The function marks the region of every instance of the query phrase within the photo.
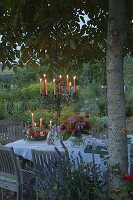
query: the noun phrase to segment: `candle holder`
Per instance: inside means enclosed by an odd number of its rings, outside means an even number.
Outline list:
[[[69,75],[66,76],[66,84],[63,80],[62,76],[60,74],[57,78],[53,79],[52,90],[48,90],[47,87],[47,76],[45,73],[43,76],[43,84],[44,86],[42,90],[42,79],[40,79],[40,92],[41,98],[40,102],[42,106],[43,103],[43,107],[48,108],[50,107],[48,106],[51,105],[50,108],[56,111],[57,113],[57,119],[60,117],[62,108],[61,104],[65,104],[68,106],[77,102],[79,98],[79,94],[76,90],[76,76],[73,77],[73,86],[71,86],[71,83]]]
[[[69,95],[66,91],[62,91],[62,92],[61,94],[59,88],[56,89],[56,94],[52,93],[54,92],[49,91],[47,95],[45,95],[41,94],[40,102],[43,107],[47,108],[51,107],[50,108],[56,111],[57,115],[57,119],[60,118],[61,114],[62,106],[62,104],[66,104],[68,106],[73,104],[79,100],[79,94],[78,92],[74,93],[71,92]],[[52,106],[49,106],[50,105]]]

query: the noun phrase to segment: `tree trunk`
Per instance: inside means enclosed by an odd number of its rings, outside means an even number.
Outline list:
[[[109,146],[109,172],[110,170],[109,177],[109,190],[109,194],[112,189],[121,187],[121,182],[117,175],[113,175],[113,168],[118,169],[116,165],[120,167],[121,173],[126,173],[128,165],[127,156],[127,138],[125,129],[126,125],[125,110],[124,87],[123,73],[124,47],[126,36],[126,24],[125,4],[124,0],[109,0],[109,19],[108,24],[107,47],[107,87],[108,109],[108,124]]]

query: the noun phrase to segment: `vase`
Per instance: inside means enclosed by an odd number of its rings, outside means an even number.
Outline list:
[[[84,144],[84,137],[83,139],[82,135],[78,136],[71,136],[69,139],[71,143],[71,146],[83,146]]]

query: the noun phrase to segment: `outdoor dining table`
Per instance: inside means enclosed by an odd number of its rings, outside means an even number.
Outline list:
[[[63,141],[64,145],[67,147],[69,154],[73,158],[79,158],[79,152],[82,157],[84,162],[86,163],[95,161],[95,164],[99,165],[99,169],[102,171],[106,171],[107,167],[105,163],[105,160],[107,156],[108,158],[107,152],[105,149],[106,146],[107,148],[107,140],[100,139],[93,137],[88,136],[85,140],[86,141],[85,144],[81,145],[72,145],[71,140]],[[40,141],[29,141],[22,139],[21,139],[14,142],[6,144],[7,147],[13,147],[14,151],[14,153],[22,157],[31,161],[32,161],[32,149],[44,151],[48,151],[55,150],[55,146],[59,151],[64,151],[63,147],[59,141],[52,144],[53,145],[48,144],[46,140]],[[128,173],[130,173],[130,155],[131,143],[128,143]],[[91,152],[93,151],[89,151],[89,148],[87,149],[87,145],[88,147],[92,146],[95,148],[101,147],[99,151],[94,151],[94,153]],[[101,156],[100,153],[102,149],[105,150],[105,154],[106,155]],[[103,152],[104,154],[104,151],[102,151]]]
[[[6,146],[11,147],[13,147],[14,151],[14,153],[22,157],[31,161],[32,161],[32,149],[44,151],[48,151],[55,150],[55,146],[59,151],[64,151],[63,147],[59,141],[54,144],[50,145],[48,144],[46,140],[40,141],[28,141],[23,139],[10,143],[6,144]],[[67,147],[69,154],[73,159],[79,158],[79,152],[85,163],[95,161],[95,164],[99,165],[100,170],[105,171],[106,169],[106,167],[104,163],[104,158],[102,157],[101,159],[100,154],[94,154],[85,152],[85,147],[86,149],[87,145],[92,145],[90,144],[95,143],[95,145],[105,146],[105,143],[100,140],[95,138],[93,139],[88,138],[88,141],[86,138],[86,143],[83,145],[72,145],[70,140],[65,141],[63,142],[66,147]]]

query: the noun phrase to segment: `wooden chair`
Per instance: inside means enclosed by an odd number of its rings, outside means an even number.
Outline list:
[[[55,167],[56,169],[56,164],[58,163],[59,165],[60,161],[58,161],[59,157],[61,160],[62,158],[65,159],[65,154],[64,152],[60,152],[60,156],[56,151],[52,150],[54,151],[44,151],[36,150],[32,150],[33,167],[37,172],[38,173],[37,176],[41,178],[42,177],[44,177],[44,173],[45,173],[45,175],[48,173],[43,171],[45,171],[45,167],[47,169],[49,168],[50,170],[50,174],[54,174],[54,177],[56,173],[54,173]],[[43,189],[37,186],[36,185],[36,189],[38,187],[38,189],[36,191],[36,198],[37,200],[41,199],[43,200],[45,197],[43,195],[44,190]],[[49,177],[48,175],[47,178]]]
[[[24,128],[22,123],[17,122],[13,122],[9,121],[11,122],[0,122],[0,144],[4,145],[5,144],[16,141],[16,140],[24,138],[23,131]]]
[[[18,162],[16,157],[15,156],[14,152],[12,147],[6,147],[1,145],[0,148],[0,186],[2,189],[6,189],[17,193],[17,200],[22,200],[23,188],[24,184],[34,179],[33,173],[29,172],[25,170],[21,170]],[[3,192],[2,194],[2,200],[3,198]]]
[[[33,167],[38,170],[43,169],[44,169],[44,168],[46,164],[51,165],[52,163],[53,160],[54,162],[56,155],[57,157],[57,155],[56,151],[52,150],[54,151],[46,151],[34,150],[33,148],[32,152],[33,166]]]

